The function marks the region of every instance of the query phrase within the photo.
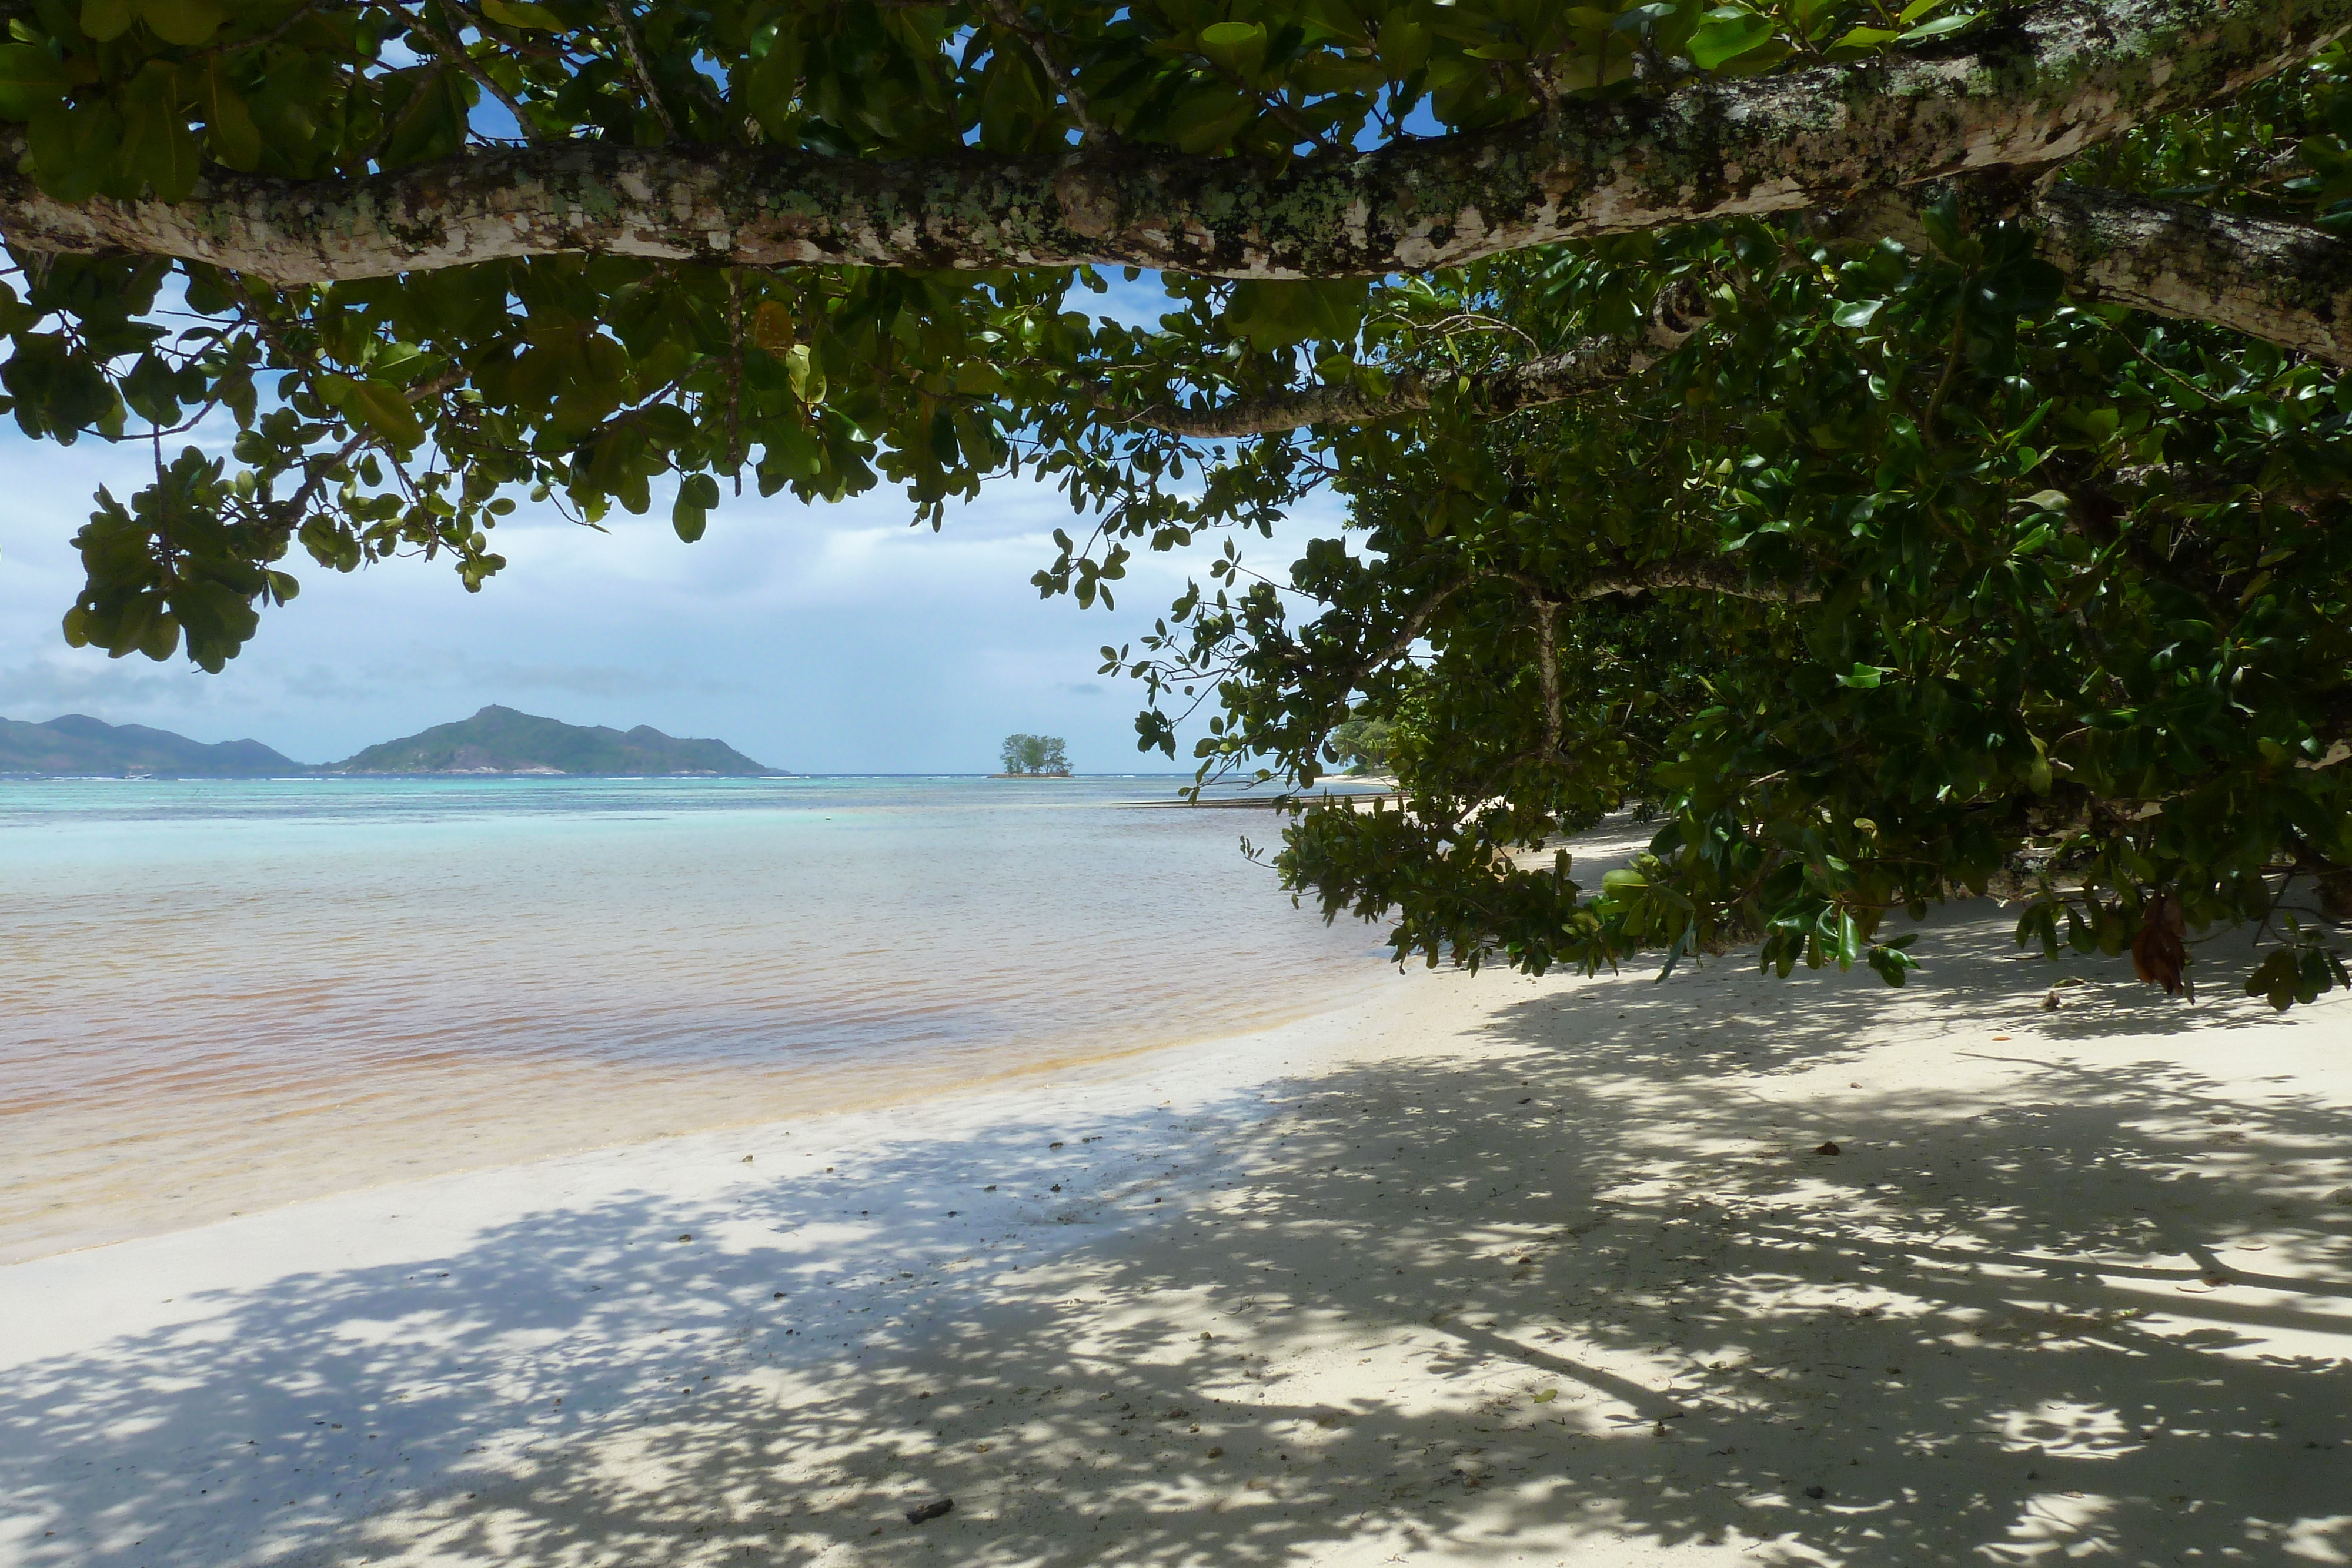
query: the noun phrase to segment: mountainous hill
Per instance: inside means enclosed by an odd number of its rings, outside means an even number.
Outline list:
[[[756,777],[774,772],[718,740],[676,738],[644,725],[625,732],[606,727],[578,727],[492,705],[462,721],[436,726],[413,736],[376,745],[323,770],[331,773],[552,773],[612,776],[695,774]]]
[[[208,745],[170,732],[137,725],[113,726],[77,713],[42,723],[0,719],[0,772],[75,776],[119,775],[128,771],[186,777],[274,777],[303,774],[311,770],[251,738]]]

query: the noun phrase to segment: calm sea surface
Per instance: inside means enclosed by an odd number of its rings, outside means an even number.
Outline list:
[[[1320,1010],[1375,972],[1378,934],[1296,910],[1235,842],[1275,838],[1275,818],[1253,811],[1126,809],[1119,803],[1171,796],[1171,779],[1013,782],[974,779],[0,781],[0,1260],[175,1228],[301,1196],[687,1130],[934,1095],[995,1079],[1265,1026]]]

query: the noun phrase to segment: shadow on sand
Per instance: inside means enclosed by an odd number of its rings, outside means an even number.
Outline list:
[[[654,1197],[535,1215],[435,1263],[289,1277],[194,1325],[29,1368],[0,1394],[0,1484],[27,1565],[415,1561],[544,1564],[928,1561],[1033,1564],[1578,1560],[1689,1547],[1696,1560],[1864,1564],[2352,1560],[2352,1212],[2324,1197],[2347,1176],[2345,1103],[2239,1069],[2280,1039],[2242,1006],[2168,1007],[2124,985],[2112,964],[2011,965],[1986,922],[1952,930],[1986,954],[1897,997],[1860,976],[1769,985],[1729,960],[1698,975],[1522,987],[1473,1051],[1287,1082],[1185,1127],[1220,1141],[1216,1169],[1169,1173],[1170,1113],[1094,1124],[1092,1197],[1055,1214],[1035,1145],[884,1150],[856,1179],[875,1206],[947,1165],[1038,1194],[986,1253],[913,1213],[844,1241],[840,1272],[771,1239],[859,1202],[779,1182],[725,1212],[687,1216]],[[1891,1051],[1951,1062],[1951,1088],[1869,1088]],[[935,1495],[957,1500],[947,1518],[910,1527],[903,1511]],[[1049,1257],[1024,1237],[1097,1239]],[[2057,1013],[2038,1009],[2055,977],[2073,976]]]

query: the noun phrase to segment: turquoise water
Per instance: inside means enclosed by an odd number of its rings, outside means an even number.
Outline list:
[[[1134,810],[1124,802],[1170,798],[1176,779],[1017,781],[961,779],[73,781],[0,783],[0,1256],[174,1227],[308,1193],[674,1132],[934,1094],[1015,1073],[1243,1031],[1316,1012],[1367,979],[1381,957],[1375,933],[1297,912],[1235,841],[1275,837],[1275,819],[1246,810]]]

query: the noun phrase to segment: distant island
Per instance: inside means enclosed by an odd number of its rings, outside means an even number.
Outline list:
[[[1003,771],[993,776],[1000,779],[1068,778],[1072,775],[1063,737],[1017,733],[1006,737],[1001,747]]]
[[[144,774],[176,777],[247,778],[295,776],[313,771],[252,738],[207,745],[168,731],[138,725],[113,726],[86,715],[70,714],[42,723],[0,719],[0,774],[76,776]]]
[[[715,739],[676,738],[645,725],[625,732],[606,727],[579,727],[492,704],[467,719],[431,727],[415,735],[379,744],[319,771],[330,774],[417,774],[758,777],[778,773]]]
[[[351,775],[761,777],[780,774],[715,739],[677,738],[645,725],[629,730],[574,726],[494,704],[462,720],[366,748],[346,760],[319,768],[300,764],[252,739],[205,745],[173,733],[139,725],[114,726],[87,716],[71,714],[43,723],[0,719],[0,774],[58,777],[251,778]]]

